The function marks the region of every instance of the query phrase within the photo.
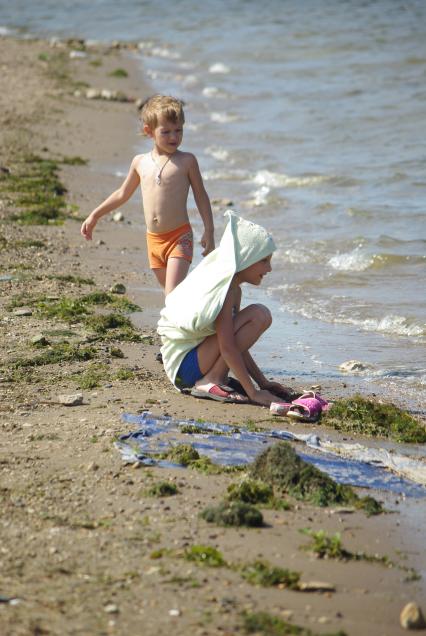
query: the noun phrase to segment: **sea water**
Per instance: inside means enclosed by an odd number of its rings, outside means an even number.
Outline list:
[[[426,4],[423,0],[351,2],[340,0],[308,0],[302,3],[288,0],[207,0],[203,2],[151,0],[73,2],[40,0],[36,3],[0,1],[0,31],[89,38],[102,41],[129,40],[138,42],[141,69],[155,92],[171,93],[185,100],[187,120],[183,147],[197,154],[210,198],[233,202],[229,206],[247,218],[265,225],[273,234],[278,248],[273,260],[273,270],[259,290],[247,289],[247,299],[260,300],[267,293],[274,317],[274,325],[257,351],[268,373],[280,376],[304,376],[306,383],[343,377],[338,364],[356,358],[367,366],[356,382],[367,388],[418,403],[426,397],[425,256],[426,134]],[[225,224],[220,214],[215,217],[218,238]],[[201,233],[199,218],[192,216],[197,234]]]

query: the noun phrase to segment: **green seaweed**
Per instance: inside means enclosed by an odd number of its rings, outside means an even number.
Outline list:
[[[238,483],[230,484],[227,489],[227,499],[232,501],[237,500],[246,503],[252,504],[263,503],[265,504],[269,502],[273,496],[273,489],[270,485],[258,480],[246,479]]]
[[[358,508],[365,508],[367,514],[377,514],[384,511],[378,502],[373,506],[371,497],[363,499],[358,497],[350,486],[339,484],[314,466],[301,459],[288,442],[279,442],[266,450],[259,455],[250,467],[251,476],[279,488],[298,499],[306,501],[322,507],[333,505],[352,505]]]
[[[291,507],[287,501],[275,497],[272,486],[262,481],[245,478],[237,483],[230,484],[227,489],[226,499],[233,501],[240,501],[244,503],[259,504],[264,507],[276,509],[287,510]]]
[[[22,156],[14,162],[10,173],[2,174],[0,178],[0,192],[8,196],[13,207],[16,211],[11,214],[11,220],[24,224],[43,224],[62,223],[66,216],[66,202],[65,197],[66,189],[60,180],[58,175],[59,167],[58,162],[49,159],[45,159],[33,154],[28,154]]]
[[[362,552],[353,553],[343,548],[340,533],[336,533],[330,536],[323,530],[315,531],[306,528],[300,531],[311,537],[312,541],[308,544],[301,546],[301,549],[313,552],[318,558],[343,560],[347,561],[351,560],[372,562],[381,564],[391,568],[394,565],[388,556],[372,555]]]
[[[390,438],[398,442],[411,443],[426,443],[426,427],[407,412],[392,404],[384,403],[367,399],[357,394],[352,397],[335,401],[330,409],[324,416],[323,422],[328,425],[340,431],[377,437]]]
[[[251,505],[236,501],[234,502],[223,501],[217,506],[208,507],[202,512],[200,516],[209,523],[213,523],[224,526],[234,526],[261,527],[263,524],[263,518],[262,514],[258,509]]]
[[[195,563],[210,567],[222,567],[227,565],[220,551],[213,547],[202,545],[193,545],[185,550],[184,556],[186,560],[197,562]]]
[[[62,164],[76,166],[74,165],[81,166],[86,165],[88,164],[88,160],[83,158],[79,156],[64,156],[61,161]]]
[[[40,355],[30,358],[18,358],[12,361],[11,364],[15,369],[20,368],[41,366],[63,362],[78,361],[87,361],[96,357],[97,353],[95,349],[91,347],[81,347],[78,345],[72,345],[68,343],[58,343],[51,346]]]
[[[199,460],[200,458],[199,454],[191,445],[187,444],[178,444],[169,450],[165,455],[170,461],[185,466],[192,464],[195,460]]]
[[[125,69],[121,68],[117,68],[109,73],[109,76],[117,78],[124,78],[128,77],[128,73]]]
[[[122,381],[127,381],[125,380],[133,379],[135,376],[134,372],[128,369],[120,369],[116,372],[115,377],[115,379]]]
[[[84,373],[80,374],[74,376],[76,383],[79,388],[88,390],[99,386],[103,382],[107,382],[110,378],[109,370],[106,365],[94,364],[89,367]]]
[[[340,533],[336,533],[330,537],[324,530],[314,532],[308,529],[303,529],[302,532],[312,538],[311,543],[303,546],[303,549],[314,553],[319,559],[328,558],[343,560],[349,560],[353,558],[353,554],[342,547],[341,537]]]
[[[241,576],[251,584],[266,587],[272,587],[277,586],[294,590],[297,590],[300,578],[300,574],[297,572],[270,565],[267,561],[258,560],[250,564],[245,565],[241,570]]]
[[[317,636],[317,633],[311,631],[310,629],[291,624],[278,617],[265,612],[245,612],[242,617],[243,619],[243,628],[246,634],[255,634],[265,636]],[[330,633],[322,633],[321,636],[347,636],[344,631],[340,630],[338,632]]]
[[[151,485],[146,491],[146,495],[154,497],[164,497],[176,495],[178,492],[178,488],[174,483],[166,481],[162,481]]]
[[[48,278],[57,280],[63,282],[68,282],[73,284],[82,285],[94,285],[95,283],[92,278],[87,278],[73,275],[69,274],[57,274],[53,275],[49,275]]]

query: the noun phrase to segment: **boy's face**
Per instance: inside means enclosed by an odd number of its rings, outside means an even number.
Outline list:
[[[260,285],[264,276],[268,273],[272,271],[271,262],[272,255],[270,255],[239,272],[239,278],[241,282],[246,282],[255,285]]]
[[[144,132],[153,139],[157,151],[161,154],[163,153],[168,154],[173,154],[181,144],[183,135],[183,124],[180,122],[173,122],[163,119],[159,119],[157,127],[153,130],[145,124],[144,128]]]

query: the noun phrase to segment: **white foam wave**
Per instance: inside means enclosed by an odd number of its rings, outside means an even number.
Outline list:
[[[256,184],[276,187],[302,187],[315,185],[329,181],[332,178],[322,175],[317,175],[302,177],[291,177],[285,174],[272,172],[267,170],[261,170],[256,173],[253,179]]]
[[[170,59],[174,60],[179,59],[181,57],[179,53],[175,51],[171,51],[171,50],[164,47],[154,47],[150,49],[150,51],[151,55],[165,59]]]
[[[209,72],[213,74],[225,74],[229,73],[231,69],[226,65],[222,63],[214,63],[216,64],[212,64],[209,68]]]
[[[426,326],[417,323],[407,317],[390,314],[378,319],[374,318],[357,318],[338,311],[334,308],[330,307],[327,302],[321,302],[312,298],[306,299],[300,305],[300,298],[296,301],[287,300],[286,305],[286,309],[291,312],[301,315],[308,319],[312,319],[321,320],[325,322],[343,324],[350,324],[363,331],[377,332],[394,336],[401,336],[415,338],[420,338],[426,335]]]
[[[213,181],[217,180],[234,181],[242,180],[243,181],[247,180],[248,176],[247,171],[243,170],[234,169],[232,170],[212,170],[203,172],[203,179]]]
[[[364,271],[374,264],[374,257],[364,252],[361,246],[357,246],[353,251],[345,253],[340,253],[330,258],[328,262],[328,265],[337,270],[342,271]]]
[[[217,146],[207,146],[209,147],[205,148],[205,153],[219,161],[229,161],[229,152],[225,149],[221,147]]]
[[[179,76],[178,79],[181,79],[183,85],[187,87],[191,87],[196,86],[199,82],[199,80],[197,76],[193,74],[188,74],[190,75],[183,76]]]
[[[239,119],[237,115],[230,114],[230,113],[217,112],[214,112],[210,113],[210,118],[212,122],[217,123],[230,123],[238,120]]]
[[[256,207],[266,205],[268,201],[268,197],[270,193],[270,187],[263,185],[257,190],[252,193],[253,198],[248,201],[249,204]]]
[[[11,35],[13,32],[14,31],[9,28],[4,26],[0,26],[0,37]]]
[[[224,98],[228,95],[225,92],[214,86],[206,86],[202,91],[202,95],[209,98],[214,98],[212,97],[220,98]]]
[[[405,316],[392,315],[388,315],[380,319],[374,319],[356,320],[348,319],[348,321],[358,325],[364,330],[373,331],[395,335],[417,337],[425,335],[425,328],[417,324],[410,321]]]

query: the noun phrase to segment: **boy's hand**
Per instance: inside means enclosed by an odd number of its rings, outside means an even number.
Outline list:
[[[80,231],[82,236],[87,240],[92,240],[92,234],[94,229],[96,225],[96,220],[94,220],[89,216],[83,223]]]
[[[202,235],[200,243],[201,245],[204,249],[202,253],[203,257],[208,255],[209,253],[215,249],[214,233],[210,232],[204,231],[203,235]]]

